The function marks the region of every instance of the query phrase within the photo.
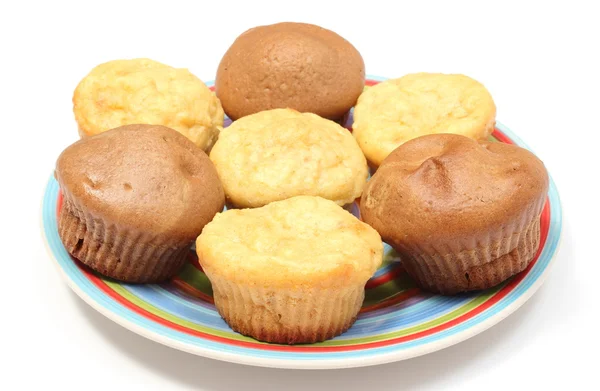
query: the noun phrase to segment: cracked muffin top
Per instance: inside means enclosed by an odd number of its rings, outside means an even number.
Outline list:
[[[464,136],[449,134],[434,134],[420,137],[405,143],[388,156],[369,181],[362,196],[360,208],[362,219],[376,229],[385,241],[397,249],[416,248],[446,253],[463,248],[474,249],[490,243],[500,243],[506,240],[506,233],[523,231],[529,223],[539,217],[545,200],[549,184],[549,178],[543,163],[531,152],[518,146],[495,142],[478,142]]]
[[[375,230],[329,200],[312,196],[298,196],[281,201],[277,201],[263,207],[251,209],[232,209],[218,214],[205,228],[196,241],[196,249],[203,268],[210,274],[217,274],[231,281],[243,282],[271,288],[276,287],[320,286],[329,288],[357,284],[364,285],[382,263],[383,249],[381,238]]]

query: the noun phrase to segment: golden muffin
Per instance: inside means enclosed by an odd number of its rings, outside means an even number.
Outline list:
[[[490,94],[482,84],[466,76],[457,74],[415,73],[396,79],[387,80],[367,89],[359,98],[354,111],[353,133],[372,167],[378,167],[390,153],[404,142],[426,134],[449,133],[462,135],[475,139],[485,139],[493,132],[495,124],[496,107]]]
[[[158,282],[174,276],[185,262],[191,246],[204,227],[224,205],[224,193],[216,171],[206,154],[178,132],[162,126],[140,125],[128,125],[80,140],[65,149],[57,160],[55,174],[64,197],[58,221],[58,233],[67,251],[86,265],[104,275],[122,281],[138,283]]]
[[[205,151],[209,150],[218,137],[219,131],[223,128],[224,114],[220,102],[213,92],[208,89],[205,84],[186,69],[178,69],[147,59],[112,60],[94,68],[78,85],[73,96],[74,112],[81,137],[94,135],[123,125],[139,124],[163,125],[178,131],[189,139],[197,146]]]
[[[212,284],[216,307],[223,318],[236,331],[261,341],[290,344],[297,343],[313,343],[331,338],[342,333],[352,325],[363,303],[365,284],[382,263],[383,245],[376,231],[333,202],[319,197],[299,196],[275,202],[261,208],[226,211],[217,215],[204,229],[195,244],[200,262]]]
[[[210,153],[210,157],[216,167],[224,187],[228,201],[235,207],[259,207],[274,201],[281,200],[299,195],[313,195],[332,200],[341,206],[351,203],[362,194],[368,175],[368,168],[365,158],[350,132],[336,123],[322,118],[312,113],[302,113],[289,109],[274,109],[243,117],[222,131],[219,139]]]
[[[353,45],[334,32],[311,24],[287,22],[253,28],[240,35],[223,56],[218,68],[215,85],[216,92],[228,116],[234,120],[253,113],[276,108],[291,108],[303,112],[311,112],[328,119],[341,120],[354,104],[364,88],[365,76],[365,67],[362,57]]]
[[[464,136],[448,134],[421,136],[400,146],[386,159],[370,180],[361,199],[361,218],[381,234],[382,238],[399,252],[406,270],[420,286],[428,290],[445,294],[489,288],[498,284],[526,268],[538,251],[540,236],[540,217],[548,191],[549,179],[543,163],[532,153],[520,147],[501,143],[485,142],[480,143]]]

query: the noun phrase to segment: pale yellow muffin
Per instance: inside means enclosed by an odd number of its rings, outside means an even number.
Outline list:
[[[490,94],[482,84],[472,78],[459,74],[417,73],[385,81],[369,88],[361,94],[354,111],[353,133],[370,164],[376,167],[395,149],[406,141],[428,134],[445,133],[457,134],[476,139],[484,139],[492,133],[495,125],[496,107]]]
[[[78,85],[73,95],[74,112],[79,128],[79,132],[82,137],[94,135],[123,125],[138,124],[163,125],[178,131],[204,150],[209,150],[216,140],[223,126],[224,114],[221,104],[215,94],[208,89],[204,83],[186,69],[178,69],[147,59],[131,59],[106,62],[94,68]]]
[[[222,131],[219,139],[212,149],[210,156],[218,171],[229,202],[238,207],[259,207],[274,201],[281,200],[299,195],[308,195],[319,196],[333,201],[342,206],[353,202],[362,192],[368,176],[367,163],[356,141],[348,130],[336,123],[311,113],[303,113],[290,109],[275,109],[260,112],[241,118]]]
[[[201,264],[212,284],[216,307],[223,318],[234,330],[262,341],[281,343],[311,343],[331,338],[343,332],[353,324],[364,299],[364,285],[382,263],[383,247],[380,236],[376,231],[330,200],[312,196],[298,196],[253,209],[232,209],[216,215],[212,222],[205,226],[196,243],[196,249]]]

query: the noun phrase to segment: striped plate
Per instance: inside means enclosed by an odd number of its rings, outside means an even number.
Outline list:
[[[101,277],[70,257],[60,241],[57,230],[57,212],[62,201],[57,182],[51,177],[45,190],[42,212],[43,234],[51,257],[72,289],[91,306],[117,323],[152,340],[188,352],[216,359],[251,365],[287,368],[334,368],[372,365],[405,359],[438,350],[469,338],[497,323],[518,308],[539,288],[546,276],[558,247],[561,231],[561,207],[555,184],[551,181],[547,201],[541,217],[541,246],[536,258],[525,271],[499,286],[489,290],[449,297],[435,295],[419,290],[405,273],[399,258],[387,244],[384,263],[366,286],[366,299],[357,321],[345,334],[323,343],[293,346],[264,344],[233,332],[219,316],[213,304],[211,286],[192,252],[186,265],[177,277],[166,283],[153,285],[135,285],[120,283]],[[495,141],[527,146],[503,125],[498,124],[493,136]],[[382,79],[371,77],[367,81],[367,88]]]

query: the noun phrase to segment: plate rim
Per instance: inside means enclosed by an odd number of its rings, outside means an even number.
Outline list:
[[[45,249],[62,277],[70,288],[85,302],[107,318],[134,333],[160,344],[189,353],[221,361],[252,366],[287,369],[334,369],[362,367],[384,364],[408,359],[420,356],[450,347],[479,334],[497,324],[517,310],[534,295],[547,278],[560,251],[563,235],[562,202],[557,188],[549,172],[550,188],[554,190],[556,197],[558,217],[551,214],[550,225],[553,221],[561,223],[555,227],[557,237],[556,246],[547,264],[535,281],[530,286],[503,309],[483,320],[463,330],[443,338],[417,346],[364,356],[340,358],[309,359],[309,360],[254,356],[247,354],[225,352],[202,346],[194,345],[166,336],[137,324],[105,307],[81,288],[67,273],[63,268],[50,247],[48,238],[44,225],[44,201],[48,185],[53,179],[53,175],[45,185],[40,210],[40,227]],[[532,151],[530,147],[525,143],[507,127],[500,122],[496,122],[496,127],[518,145]],[[386,80],[386,78],[367,74],[366,79],[380,81]],[[212,86],[215,82],[209,81],[205,85]]]

